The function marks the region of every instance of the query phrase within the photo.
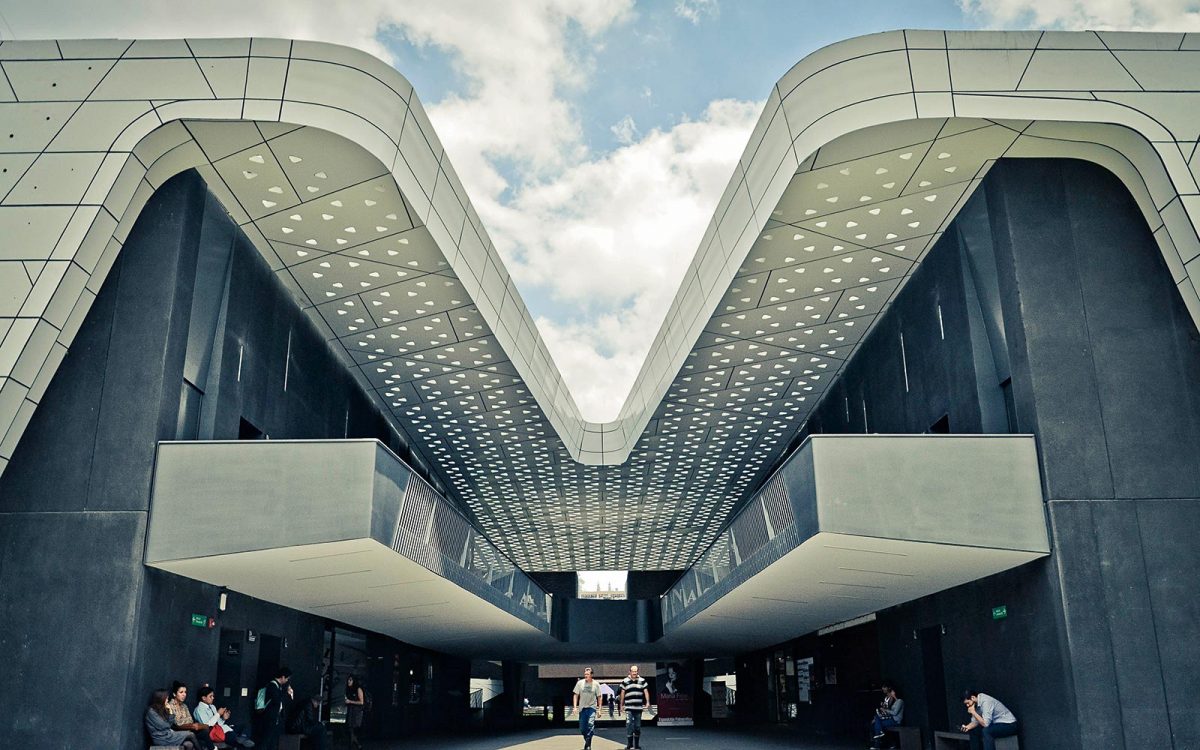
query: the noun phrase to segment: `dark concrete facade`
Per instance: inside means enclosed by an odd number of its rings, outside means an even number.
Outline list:
[[[293,669],[297,696],[319,691],[326,620],[231,593],[227,612],[218,612],[218,588],[143,567],[142,560],[156,442],[179,437],[247,438],[244,422],[275,438],[376,437],[417,464],[421,463],[352,379],[255,250],[210,195],[196,173],[185,173],[166,184],[145,208],[0,482],[0,658],[8,678],[0,686],[0,734],[15,747],[81,746],[119,748],[144,747],[141,717],[149,691],[179,678],[193,686],[216,680],[221,631],[256,632],[255,641],[242,640],[239,684],[251,690],[232,702],[240,719],[248,719],[260,673],[281,661]],[[367,645],[376,666],[364,678],[375,697],[377,732],[385,737],[430,728],[467,711],[468,663],[370,634]],[[219,627],[210,630],[190,625],[192,613],[214,616]],[[409,703],[411,682],[420,683],[419,702]],[[394,671],[401,676],[393,706]],[[219,529],[196,529],[197,534],[221,533]],[[188,395],[203,390],[203,401]]]
[[[964,720],[957,694],[970,685],[1001,698],[1022,719],[1026,745],[1041,748],[1190,748],[1200,746],[1200,729],[1184,715],[1200,682],[1200,622],[1194,574],[1200,559],[1194,539],[1200,516],[1200,338],[1138,207],[1116,177],[1093,164],[1063,160],[1002,160],[924,262],[809,421],[807,432],[1028,432],[1037,435],[1054,554],[1047,560],[878,613],[880,672],[901,683],[913,722],[938,728]],[[1007,618],[993,619],[992,607],[1007,606]]]

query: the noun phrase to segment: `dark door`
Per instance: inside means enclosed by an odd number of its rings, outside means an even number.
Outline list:
[[[931,626],[920,630],[920,636],[928,726],[928,735],[932,737],[932,732],[949,729],[948,707],[942,649],[942,625]]]
[[[271,635],[258,633],[257,638],[259,647],[256,679],[250,694],[255,695],[258,688],[266,686],[268,682],[276,676],[274,672],[281,666],[282,656],[282,642],[279,637]]]
[[[244,717],[248,715],[249,701],[244,702],[241,694],[243,653],[245,645],[245,631],[224,628],[220,629],[219,654],[215,682],[213,686],[217,696],[217,705],[231,708],[236,716]]]

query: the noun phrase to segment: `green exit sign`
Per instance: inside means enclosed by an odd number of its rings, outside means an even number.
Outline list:
[[[1008,614],[1006,605],[1000,605],[992,609],[992,616],[993,620],[1000,620],[1006,618]]]
[[[208,616],[201,614],[191,614],[191,624],[197,627],[206,628],[208,624]]]

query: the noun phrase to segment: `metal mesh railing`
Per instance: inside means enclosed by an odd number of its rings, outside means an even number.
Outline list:
[[[449,577],[456,572],[482,580],[501,594],[546,623],[550,622],[552,608],[551,597],[504,556],[502,552],[477,530],[463,514],[415,473],[409,476],[399,517],[393,549]]]
[[[786,485],[780,476],[775,476],[736,515],[699,558],[661,599],[662,617],[665,625],[681,620],[695,604],[741,568],[754,560],[755,555],[783,532],[796,524],[791,501]]]

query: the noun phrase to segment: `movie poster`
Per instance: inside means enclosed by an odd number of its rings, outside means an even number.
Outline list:
[[[692,690],[693,681],[690,662],[657,663],[656,678],[658,715],[657,713],[658,726],[692,726],[694,701]]]

